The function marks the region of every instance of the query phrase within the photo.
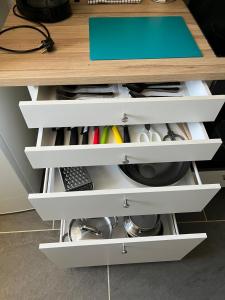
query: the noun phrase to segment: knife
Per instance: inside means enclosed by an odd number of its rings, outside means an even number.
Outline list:
[[[71,127],[70,143],[70,145],[78,145],[79,141],[78,129],[77,127],[73,127],[72,129]]]
[[[109,131],[109,127],[107,126],[106,125],[103,129],[100,141],[101,144],[106,144],[108,141]]]
[[[123,142],[121,135],[117,127],[118,126],[112,126],[112,128],[113,134],[117,144],[122,144]]]
[[[82,141],[83,146],[84,144],[88,144],[89,142],[89,127],[82,127],[81,134],[83,136]]]
[[[56,135],[55,146],[65,145],[64,144],[64,128],[58,128],[57,130],[56,128],[56,133],[57,131]]]
[[[100,131],[98,126],[95,126],[94,129],[93,144],[99,144],[99,139]]]

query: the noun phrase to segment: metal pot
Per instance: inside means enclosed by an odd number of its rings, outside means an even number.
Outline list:
[[[162,234],[162,230],[163,230],[161,221],[159,215],[141,215],[137,216],[128,216],[124,217],[124,227],[129,237],[134,237],[153,236],[157,235]]]
[[[105,217],[103,218],[99,218],[79,219],[74,219],[70,222],[69,227],[68,233],[70,242],[71,241],[76,241],[92,239],[107,239],[111,238],[113,228],[117,225],[118,221],[117,217],[114,217],[114,225],[112,222],[111,218]]]

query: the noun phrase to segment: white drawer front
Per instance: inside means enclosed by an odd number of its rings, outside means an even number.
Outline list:
[[[32,194],[29,197],[29,201],[36,210],[43,220],[59,219],[64,218],[80,218],[84,217],[87,218],[105,216],[111,216],[156,214],[157,213],[176,213],[201,211],[210,201],[220,189],[220,185],[213,185],[191,186],[150,188],[136,189],[126,189],[118,191],[108,190],[101,191],[60,193]],[[128,208],[124,208],[124,202],[126,198],[129,206]]]
[[[26,147],[25,152],[33,168],[46,168],[59,167],[82,166],[107,165],[112,165],[123,164],[126,158],[130,164],[141,163],[172,162],[177,161],[192,161],[211,160],[222,143],[220,139],[208,140],[181,141],[145,143],[117,144],[96,145],[60,146],[56,146]]]
[[[24,150],[33,168],[46,168],[59,167],[82,166],[107,165],[114,165],[123,164],[125,160],[128,164],[143,163],[167,162],[180,161],[188,161],[211,160],[222,143],[221,139],[209,139],[206,131],[202,123],[188,123],[187,126],[189,129],[192,140],[173,141],[169,141],[146,143],[139,143],[138,138],[140,134],[144,129],[144,125],[134,126],[129,126],[129,132],[132,143],[116,144],[111,130],[109,130],[109,144],[87,145],[68,145],[71,131],[65,130],[65,145],[61,146],[54,146],[56,133],[50,129],[41,129],[40,127],[36,147],[28,147]],[[153,127],[160,135],[162,139],[167,133],[165,124],[158,124]],[[177,133],[184,135],[177,124],[170,124],[171,128]],[[93,141],[93,128],[90,128],[89,143]],[[122,135],[123,129],[124,128],[118,127]]]
[[[22,113],[29,128],[50,127],[90,126],[101,126],[114,124],[119,125],[124,125],[123,118],[125,113],[128,118],[126,124],[144,124],[149,123],[153,124],[165,122],[167,123],[180,122],[214,121],[225,101],[225,96],[201,96],[197,97],[183,97],[136,99],[123,98],[108,100],[69,100],[49,101],[21,102],[20,106]]]
[[[85,218],[108,216],[139,215],[175,213],[201,211],[215,195],[220,189],[220,185],[215,184],[203,185],[195,185],[190,171],[186,176],[179,182],[177,186],[153,187],[148,187],[132,182],[115,167],[97,167],[89,169],[89,173],[93,179],[96,190],[90,191],[63,192],[63,186],[59,173],[50,172],[48,184],[48,193],[34,194],[29,194],[29,200],[40,216],[44,220],[59,219],[78,218],[87,217]],[[125,200],[127,200],[128,207],[124,207]]]
[[[117,98],[107,99],[97,98],[85,100],[56,100],[55,94],[50,91],[48,92],[32,93],[33,101],[29,102],[25,101],[20,103],[20,107],[26,122],[29,128],[50,127],[94,126],[112,125],[110,124],[120,125],[124,125],[124,113],[127,117],[126,124],[145,124],[149,123],[153,124],[160,123],[214,121],[225,101],[225,96],[212,96],[205,83],[201,81],[191,81],[183,83],[181,95],[185,95],[177,97],[147,98],[129,98],[125,92]]]
[[[171,261],[180,260],[206,238],[205,234],[189,234],[185,235],[174,235],[140,238],[130,238],[101,240],[91,240],[87,241],[58,243],[42,244],[40,246],[40,250],[55,264],[62,268],[81,267],[103,265],[123,264],[148,262],[165,261]],[[127,253],[123,255],[123,247],[125,247]]]

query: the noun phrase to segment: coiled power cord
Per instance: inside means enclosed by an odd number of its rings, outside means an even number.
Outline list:
[[[40,28],[30,25],[24,25],[12,26],[4,29],[0,31],[0,36],[10,31],[24,28],[27,29],[31,29],[36,31],[40,33],[44,38],[39,46],[34,48],[22,50],[16,49],[12,49],[4,47],[0,45],[0,50],[4,51],[18,54],[22,54],[34,52],[42,50],[42,53],[54,51],[54,42],[47,27],[43,24],[39,22],[31,20],[17,13],[17,7],[18,6],[14,5],[13,10],[14,15],[20,18],[33,23],[42,28]]]

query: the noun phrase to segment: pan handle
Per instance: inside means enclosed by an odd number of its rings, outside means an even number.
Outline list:
[[[114,218],[114,223],[113,225],[111,221],[111,224],[112,228],[115,228],[118,224],[118,217],[116,216],[112,217]]]
[[[98,236],[98,235],[102,235],[102,232],[97,230],[95,227],[90,226],[83,224],[85,225],[83,225],[80,227],[82,231],[83,230],[88,231],[92,233],[93,233]]]

